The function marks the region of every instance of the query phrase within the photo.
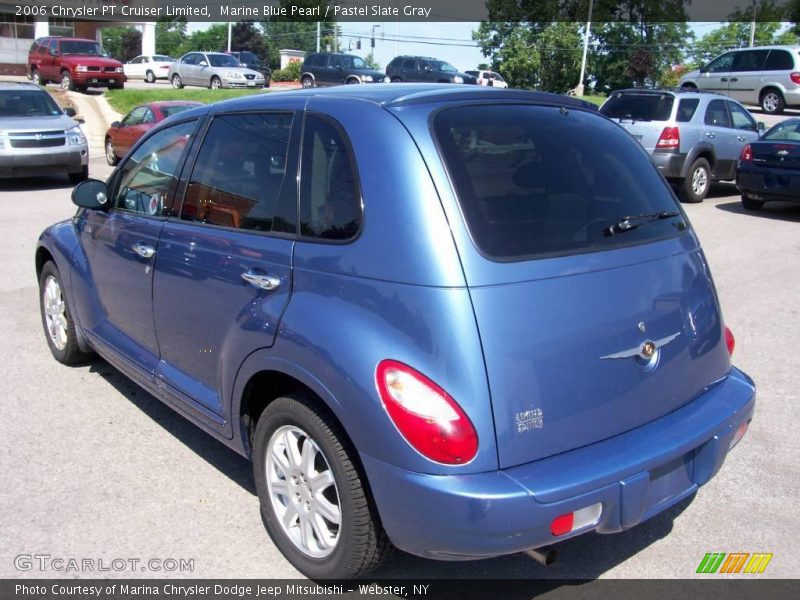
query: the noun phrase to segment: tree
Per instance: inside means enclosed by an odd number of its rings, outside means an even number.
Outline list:
[[[206,29],[193,32],[184,42],[179,49],[181,55],[191,51],[225,51],[227,47],[228,32],[226,23],[215,23]]]
[[[136,29],[128,29],[122,33],[120,41],[121,44],[120,57],[121,62],[127,62],[140,55],[142,51],[142,33]]]
[[[133,58],[141,53],[141,35],[134,27],[110,27],[102,29],[102,44],[104,49],[113,57],[124,62]],[[130,40],[130,36],[135,33],[139,33],[139,45],[133,56],[125,57],[129,49],[124,47],[123,42],[123,36],[128,35],[127,39]]]
[[[187,36],[186,30],[187,26],[186,22],[184,18],[173,19],[169,18],[158,19],[155,26],[156,32],[156,53],[176,57],[181,55],[180,49]]]
[[[246,50],[254,53],[263,60],[267,60],[269,56],[269,45],[262,32],[253,22],[243,21],[235,24],[232,28],[232,50],[241,51]]]
[[[279,50],[285,48],[304,51],[308,53],[316,50],[317,17],[298,17],[292,21],[267,19],[261,22],[269,49],[269,64],[274,67],[279,65]],[[321,41],[321,47],[323,51],[329,44],[332,48],[339,46],[333,42],[337,39],[335,22],[322,20],[319,25],[322,32]],[[280,6],[286,8],[289,15],[292,6],[306,8],[321,7],[321,14],[325,15],[325,7],[327,3],[323,0],[280,0]]]
[[[366,68],[377,70],[381,70],[381,65],[375,60],[372,51],[367,56],[363,58]]]

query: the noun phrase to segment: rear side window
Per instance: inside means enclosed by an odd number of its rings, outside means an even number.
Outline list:
[[[776,70],[794,70],[794,59],[790,52],[783,50],[771,50],[765,64],[765,70],[775,71]]]
[[[603,230],[627,216],[678,210],[675,200],[642,148],[615,124],[579,110],[562,111],[558,108],[526,105],[459,106],[441,111],[434,119],[434,132],[468,227],[478,248],[492,260],[509,261],[598,251],[677,235],[685,225],[680,218],[659,220],[618,235],[606,235]]]
[[[731,70],[736,72],[751,71],[761,71],[769,52],[768,50],[745,50],[737,53],[733,61]]]
[[[325,62],[325,57],[322,55],[312,55],[306,59],[305,64],[306,67],[316,67],[323,66]]]
[[[622,119],[629,119],[637,121],[664,121],[670,118],[674,101],[674,96],[670,94],[634,93],[624,93],[613,95],[600,109],[601,113],[611,118]]]
[[[362,210],[359,190],[353,161],[343,135],[337,126],[328,120],[313,114],[307,114],[302,141],[300,212],[301,236],[327,240],[345,240],[355,237],[360,227]]]
[[[288,201],[290,208],[288,215],[296,215],[296,186],[291,185],[295,178],[286,176],[290,134],[293,118],[292,114],[241,114],[215,117],[206,134],[196,161],[186,193],[181,215],[181,219],[240,229],[270,232],[274,231],[287,232],[286,220],[276,218],[276,214],[288,214],[280,205]],[[288,186],[290,193],[282,193],[284,185]]]
[[[731,125],[727,109],[723,100],[712,100],[707,106],[704,118],[704,123],[707,125],[721,127],[730,127]]]
[[[676,117],[677,122],[687,122],[691,121],[699,104],[699,98],[687,98],[680,100]]]
[[[414,59],[405,59],[403,62],[403,68],[408,69],[416,69],[417,67],[417,61]]]

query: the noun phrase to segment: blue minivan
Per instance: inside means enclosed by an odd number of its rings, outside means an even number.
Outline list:
[[[547,562],[550,545],[586,532],[612,533],[630,528],[689,496],[715,474],[754,416],[754,382],[730,364],[735,340],[723,320],[706,259],[686,215],[645,151],[623,129],[580,100],[555,95],[471,86],[378,84],[253,96],[200,107],[168,119],[139,140],[106,182],[88,180],[74,189],[75,217],[44,230],[35,254],[45,338],[56,361],[74,365],[96,353],[162,401],[253,462],[263,521],[274,543],[297,569],[311,578],[353,578],[378,566],[394,548],[436,560],[470,560],[525,551]]]

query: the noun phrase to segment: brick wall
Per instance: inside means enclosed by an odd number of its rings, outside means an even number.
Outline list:
[[[0,63],[0,76],[5,76],[14,75],[14,76],[26,74],[26,66],[19,64],[14,64]]]

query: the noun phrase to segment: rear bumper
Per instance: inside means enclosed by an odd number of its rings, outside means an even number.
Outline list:
[[[800,173],[792,169],[782,169],[765,167],[751,168],[739,166],[737,173],[735,183],[740,192],[755,200],[778,200],[794,202],[800,202]]]
[[[683,177],[683,169],[686,159],[686,154],[660,152],[654,152],[652,155],[653,162],[665,178],[670,179],[677,179]]]
[[[590,531],[609,533],[625,530],[655,515],[689,495],[715,475],[723,463],[738,425],[753,418],[756,390],[750,378],[734,368],[728,376],[691,403],[651,423],[602,442],[514,468],[472,475],[434,476],[402,470],[362,454],[362,459],[385,529],[395,546],[414,555],[446,560],[464,560],[503,555],[551,544]],[[554,537],[549,530],[554,517],[601,502],[603,510],[597,522],[563,536]]]

